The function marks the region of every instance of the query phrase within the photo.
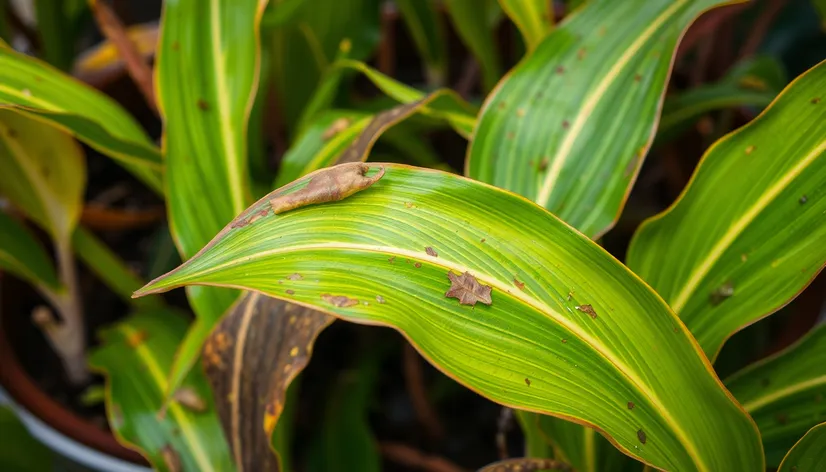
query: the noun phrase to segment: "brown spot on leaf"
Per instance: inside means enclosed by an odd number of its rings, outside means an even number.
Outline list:
[[[414,262],[414,267],[417,268],[421,268],[421,263],[417,262],[415,264]]]
[[[524,380],[527,386],[530,386],[531,384],[531,383],[530,379],[526,378]]]
[[[300,274],[298,273],[294,273],[288,276],[287,275],[287,279],[294,281],[302,280],[303,278],[304,277]]]
[[[431,256],[434,257],[438,257],[438,253],[431,247],[429,247],[429,246],[425,248],[426,253]]]
[[[815,97],[811,99],[811,103],[813,104],[817,104],[821,101],[821,97]]]
[[[486,238],[482,238],[480,241],[481,243],[485,243],[486,242]]]
[[[788,415],[784,413],[781,413],[776,415],[776,419],[779,424],[783,425],[787,424],[788,420]]]
[[[713,306],[718,306],[721,302],[730,297],[734,294],[734,287],[732,281],[728,281],[713,291],[710,296],[710,301]]]
[[[580,48],[577,53],[577,57],[579,60],[583,60],[585,58],[587,51],[585,48]]]
[[[745,152],[748,155],[752,153],[755,149],[755,147],[754,145],[750,145],[746,147]]]
[[[507,105],[505,101],[500,101],[498,105],[498,109],[503,110],[505,109]]]
[[[802,195],[799,200],[799,203],[802,205],[807,203],[808,199],[806,195]]]
[[[513,279],[513,281],[514,283],[518,289],[523,290],[524,290],[525,283],[524,282],[520,282],[515,276]]]
[[[567,339],[561,339],[561,341],[564,345],[565,344],[567,343]]]
[[[629,401],[627,404],[627,408],[630,410],[634,409],[635,405],[633,402]]]
[[[586,304],[582,305],[574,306],[576,307],[574,308],[588,315],[593,319],[597,319],[597,314],[594,309],[590,304]]]
[[[467,272],[461,275],[457,275],[450,270],[447,275],[451,282],[451,286],[445,294],[446,298],[457,298],[462,305],[469,305],[473,306],[478,302],[488,305],[492,304],[491,293],[492,287],[486,285],[480,284],[474,276]]]
[[[173,399],[183,406],[190,410],[200,413],[207,410],[207,404],[197,393],[192,387],[182,387],[175,391],[173,395]]]
[[[239,218],[233,221],[230,226],[232,228],[237,228],[244,227],[268,215],[270,208],[270,206],[259,211],[254,213],[248,218]]]
[[[291,193],[283,194],[268,200],[275,214],[280,214],[294,209],[313,204],[339,201],[369,187],[379,180],[384,174],[384,168],[380,167],[379,173],[371,177],[367,177],[366,173],[370,170],[370,166],[360,162],[354,162],[321,169],[308,175],[309,182],[306,187]]]
[[[525,110],[521,108],[518,108],[516,112],[516,116],[520,118],[525,116]]]
[[[385,303],[385,299],[380,295],[377,295],[376,298],[377,302],[381,304],[383,304]]]
[[[557,66],[555,70],[555,72],[559,75],[560,75],[564,74],[565,70],[566,69],[562,66]]]
[[[742,254],[741,255],[741,262],[745,263],[747,261],[748,257],[748,255],[744,253]]]
[[[548,157],[543,157],[539,163],[537,168],[539,172],[543,172],[548,169],[549,161]]]
[[[174,41],[171,46],[171,47],[173,51],[178,51],[180,48],[180,46],[178,41]]]
[[[642,78],[641,74],[638,73],[634,75],[634,81],[637,82],[641,82]]]
[[[640,428],[637,432],[637,436],[639,440],[642,444],[646,444],[647,438],[645,432],[641,429]]]
[[[18,135],[17,131],[12,128],[8,128],[7,130],[7,134],[9,138],[15,139]]]
[[[392,262],[393,264],[396,258],[396,256],[393,256],[388,259],[388,262],[392,264]]]
[[[139,330],[130,333],[126,339],[127,344],[132,348],[136,348],[145,342],[148,337],[148,333],[143,330]]]
[[[291,289],[288,289],[284,291],[289,295],[294,295],[295,293],[295,291]]]
[[[406,208],[410,209],[412,208],[416,208],[416,205],[414,203],[410,202],[405,202],[404,204]]]
[[[161,450],[161,455],[165,465],[167,469],[171,472],[182,472],[182,464],[180,458],[178,454],[171,446],[172,445],[166,444]]]
[[[509,132],[506,133],[506,139],[511,140],[513,140],[515,138],[515,134],[514,133],[509,131]]]
[[[767,378],[763,378],[765,379],[761,379],[760,383],[763,388],[768,387],[770,384],[770,380]]]
[[[354,306],[359,304],[359,301],[356,299],[352,299],[346,296],[336,296],[329,294],[322,294],[321,297],[323,300],[337,307],[349,307]]]
[[[350,118],[341,117],[333,121],[329,127],[323,132],[322,137],[323,140],[326,141],[332,138],[349,127],[351,122]]]
[[[570,124],[568,120],[563,120],[562,125],[563,129],[568,129],[570,125]]]
[[[197,104],[198,108],[203,111],[208,111],[210,107],[209,108],[209,104],[206,100],[202,99],[198,99]]]

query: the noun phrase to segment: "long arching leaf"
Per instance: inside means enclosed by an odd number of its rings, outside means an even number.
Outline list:
[[[183,258],[189,258],[232,218],[245,208],[251,198],[246,165],[247,123],[257,85],[260,49],[258,27],[267,0],[215,0],[208,2],[193,0],[171,0],[164,3],[156,78],[159,104],[165,123],[165,143],[167,158],[167,201],[171,232]],[[200,288],[187,293],[198,319],[181,347],[170,378],[171,389],[178,384],[195,361],[204,341],[214,325],[238,297],[238,292],[211,288]]]
[[[503,79],[484,104],[468,154],[466,175],[521,194],[543,206],[588,236],[596,237],[608,230],[619,215],[655,132],[662,97],[669,74],[674,49],[684,29],[700,12],[724,2],[720,0],[594,0],[548,35],[540,45]]]
[[[826,66],[824,62],[798,77],[763,114],[746,126],[715,143],[704,156],[690,183],[676,203],[667,210],[644,223],[634,236],[629,249],[628,266],[650,284],[681,317],[710,358],[714,359],[725,341],[735,332],[778,310],[805,288],[826,263],[826,226],[823,222],[826,199]]]
[[[450,174],[398,165],[355,163],[318,171],[265,197],[235,219],[209,245],[181,267],[141,288],[136,297],[189,284],[229,286],[254,290],[320,310],[349,321],[392,326],[402,332],[435,365],[469,387],[500,403],[597,426],[624,452],[661,468],[673,470],[763,470],[763,454],[755,425],[727,393],[684,326],[658,296],[604,250],[538,206],[505,191]],[[316,205],[312,203],[339,199],[358,192],[340,202]]]
[[[545,0],[499,0],[499,3],[503,10],[511,19],[519,29],[521,33],[529,51],[534,49],[552,29],[554,17],[553,6],[554,2]]]
[[[783,460],[778,472],[818,472],[826,469],[826,454],[823,453],[826,448],[826,423],[822,423],[809,430],[803,438],[795,444]]]
[[[793,444],[802,437],[809,428],[826,419],[826,325],[820,325],[797,343],[785,350],[748,367],[726,380],[726,386],[757,423],[764,446],[768,466],[776,467]]]

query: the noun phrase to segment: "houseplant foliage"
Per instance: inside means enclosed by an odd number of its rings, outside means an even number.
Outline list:
[[[581,471],[610,470],[817,470],[826,412],[825,329],[816,327],[797,343],[721,381],[713,365],[730,336],[789,304],[826,264],[826,96],[826,63],[817,64],[787,84],[780,64],[768,57],[746,59],[717,82],[665,98],[677,48],[689,25],[704,12],[740,2],[697,0],[554,2],[531,1],[397,1],[398,11],[422,59],[426,91],[366,65],[379,43],[378,0],[167,0],[163,6],[154,63],[154,98],[164,130],[158,146],[124,107],[58,69],[65,60],[42,61],[0,43],[0,192],[16,209],[15,217],[0,212],[0,267],[34,286],[51,308],[38,318],[71,377],[82,384],[90,368],[105,375],[108,424],[120,442],[138,450],[158,470],[293,470],[290,417],[301,396],[293,382],[310,361],[317,336],[335,320],[394,328],[440,372],[488,399],[514,410],[526,439],[525,456]],[[78,221],[87,174],[81,143],[111,158],[165,202],[171,235],[183,264],[146,285]],[[734,106],[765,111],[707,148],[677,202],[636,229],[623,264],[599,244],[616,223],[651,146],[674,138],[711,110]],[[377,470],[381,460],[366,417],[385,347],[371,345],[354,363],[354,375],[332,380],[316,450],[312,470]],[[75,287],[75,256],[129,303],[131,314],[100,332],[89,354],[82,333],[84,304]],[[479,64],[480,98],[470,102],[448,87],[447,22]],[[287,146],[277,171],[266,163],[264,116],[269,95],[279,103]],[[457,136],[466,148],[462,177],[420,140],[423,129]],[[495,31],[504,23],[512,25],[525,53],[507,74]],[[340,95],[358,81],[375,86],[382,98],[367,104],[347,103]],[[142,298],[185,286],[193,322],[158,296]],[[416,166],[389,162],[373,147],[379,139]],[[25,222],[43,230],[54,246],[55,264]],[[566,4],[568,14],[559,22],[552,3]]]

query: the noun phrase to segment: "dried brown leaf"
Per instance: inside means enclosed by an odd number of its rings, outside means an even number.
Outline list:
[[[379,180],[385,174],[382,166],[377,174],[371,177],[365,176],[371,167],[360,162],[354,162],[335,166],[319,170],[308,175],[304,180],[309,179],[309,183],[302,189],[289,193],[279,195],[269,200],[270,206],[275,214],[280,214],[307,205],[339,201],[369,187]]]
[[[478,302],[488,305],[492,304],[491,293],[492,287],[480,284],[475,277],[468,272],[458,275],[452,272],[448,272],[448,277],[451,282],[451,286],[445,294],[445,297],[458,299],[460,304],[473,306]]]

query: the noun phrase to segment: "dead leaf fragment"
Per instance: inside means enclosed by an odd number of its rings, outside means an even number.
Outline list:
[[[304,188],[290,193],[282,194],[270,199],[269,202],[275,214],[280,214],[294,209],[313,204],[324,203],[339,201],[371,186],[383,176],[385,171],[383,167],[379,167],[379,172],[369,178],[365,175],[370,169],[369,165],[359,162],[355,162],[324,168],[308,175],[309,182]]]
[[[322,139],[326,141],[332,138],[349,127],[351,122],[350,118],[342,117],[337,119],[326,129],[322,135]]]
[[[478,302],[488,305],[492,304],[491,293],[492,287],[480,284],[474,276],[467,272],[461,275],[457,275],[450,270],[447,275],[451,282],[451,286],[445,294],[446,298],[457,298],[462,305],[469,305],[473,306]]]
[[[359,300],[350,298],[346,296],[336,296],[329,294],[322,294],[321,298],[327,302],[337,307],[347,307],[354,306],[359,304]]]
[[[182,467],[180,458],[178,454],[171,446],[167,444],[161,450],[161,454],[164,462],[167,468],[171,472],[182,472]]]
[[[438,257],[438,253],[431,247],[426,247],[425,250],[427,254],[433,257]]]
[[[585,304],[583,305],[579,305],[574,308],[577,309],[577,310],[587,314],[593,319],[597,319],[597,314],[593,308],[590,304]]]
[[[710,301],[713,306],[716,306],[726,299],[730,297],[734,294],[734,287],[732,281],[727,281],[727,282],[713,291],[710,296]]]
[[[173,399],[186,408],[199,413],[203,412],[207,410],[207,403],[199,396],[195,390],[190,387],[182,387],[175,391],[173,395]]]

